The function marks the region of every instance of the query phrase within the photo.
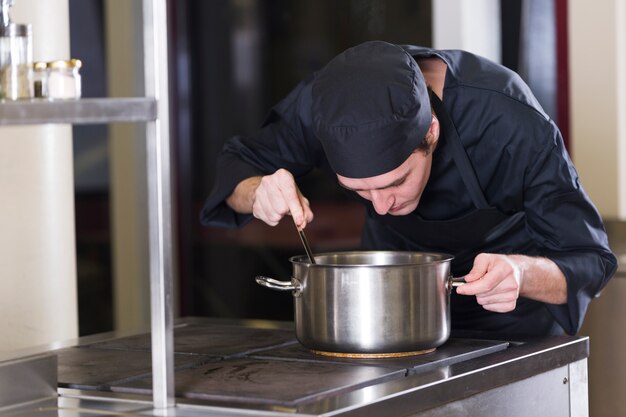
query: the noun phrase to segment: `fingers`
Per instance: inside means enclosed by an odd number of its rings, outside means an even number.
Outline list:
[[[487,254],[478,254],[475,259],[473,266],[470,272],[465,277],[466,284],[457,288],[457,293],[464,295],[475,295],[492,290],[497,284],[498,271],[494,271],[495,267],[492,263],[492,257]]]
[[[465,282],[472,282],[476,281],[480,279],[487,273],[489,266],[490,257],[485,254],[478,254],[475,259],[473,266],[471,270],[465,277]]]
[[[301,230],[305,228],[307,224],[313,220],[314,216],[312,210],[310,209],[310,205],[309,200],[304,197],[298,189],[298,194],[300,201],[301,205],[300,206],[302,210],[302,217],[298,223],[298,217],[294,217],[294,221],[297,227]],[[293,211],[292,214],[293,217]]]
[[[477,302],[487,310],[498,312],[507,312],[515,309],[517,299],[519,298],[519,291],[521,284],[521,273],[516,264],[505,255],[491,254],[479,254],[476,258],[472,269],[469,274],[465,277],[467,284],[457,287],[457,293],[463,295],[475,295]]]
[[[283,196],[287,204],[289,213],[292,217],[294,222],[298,229],[302,230],[306,227],[308,214],[310,213],[310,217],[312,220],[312,214],[310,209],[308,200],[302,195],[295,185],[294,188],[284,190]]]
[[[476,296],[477,303],[483,306],[493,304],[506,303],[512,301],[510,295],[507,293],[497,293],[499,294],[481,295]]]
[[[494,312],[502,313],[506,313],[514,310],[516,306],[516,299],[515,301],[504,303],[498,303],[485,305],[481,306],[486,310]]]
[[[262,177],[261,181],[255,192],[255,200],[253,206],[253,215],[271,226],[277,225],[282,218],[287,214],[291,214],[298,228],[303,229],[307,223],[313,220],[313,214],[309,206],[309,202],[300,192],[291,173],[283,169],[279,169],[274,174]]]

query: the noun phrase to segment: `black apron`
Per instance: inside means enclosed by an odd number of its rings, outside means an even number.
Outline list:
[[[452,121],[439,98],[432,93],[431,103],[441,125],[440,140],[446,140],[454,162],[475,207],[472,211],[460,217],[448,220],[425,220],[415,212],[405,216],[378,215],[369,204],[363,236],[363,248],[368,249],[377,249],[444,252],[454,255],[451,268],[454,276],[463,276],[471,270],[475,255],[483,252],[536,254],[536,249],[526,230],[524,211],[508,215],[489,205],[481,188],[474,170]],[[485,332],[500,336],[537,336],[564,333],[543,303],[519,297],[515,311],[507,313],[494,313],[483,309],[476,301],[476,297],[458,295],[453,291],[451,299],[452,330],[461,333],[465,331]]]

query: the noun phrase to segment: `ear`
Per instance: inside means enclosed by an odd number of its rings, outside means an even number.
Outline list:
[[[440,134],[440,124],[438,119],[433,112],[432,117],[431,124],[427,133],[427,140],[433,151],[437,144]]]

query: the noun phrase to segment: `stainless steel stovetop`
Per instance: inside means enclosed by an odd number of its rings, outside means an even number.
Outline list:
[[[419,415],[427,410],[445,409],[446,405],[472,398],[559,369],[558,386],[549,382],[569,401],[570,392],[560,376],[569,364],[585,359],[588,353],[588,344],[585,338],[551,338],[539,341],[511,341],[453,337],[432,353],[398,358],[370,359],[355,359],[315,355],[297,342],[291,323],[258,321],[232,321],[213,319],[190,318],[180,322],[174,329],[175,353],[175,380],[177,404],[176,416],[217,415],[217,411],[231,415],[388,415]],[[83,399],[129,403],[143,403],[144,414],[123,414],[128,415],[153,415],[146,406],[151,398],[151,373],[150,334],[126,337],[105,337],[85,339],[76,345],[52,351],[58,364],[57,388],[59,395],[57,410],[61,410],[64,402]],[[542,407],[557,415],[562,404],[553,409]],[[554,398],[554,392],[540,388]]]
[[[347,359],[313,354],[297,342],[293,331],[280,324],[275,324],[276,328],[257,328],[243,325],[190,322],[177,327],[174,332],[176,397],[206,400],[212,403],[226,402],[248,404],[265,404],[292,407],[318,401],[347,391],[443,367],[466,360],[508,348],[508,342],[465,339],[452,339],[432,353],[399,358],[371,359]],[[69,348],[57,352],[59,364],[59,387],[147,395],[151,395],[150,354],[150,335],[146,334]]]

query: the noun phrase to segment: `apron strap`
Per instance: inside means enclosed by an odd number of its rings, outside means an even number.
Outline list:
[[[442,101],[433,93],[430,94],[431,104],[441,125],[441,132],[445,132],[446,137],[455,163],[460,172],[463,181],[475,206],[480,209],[484,209],[490,207],[479,184],[476,174],[464,148],[455,126],[443,105]]]

